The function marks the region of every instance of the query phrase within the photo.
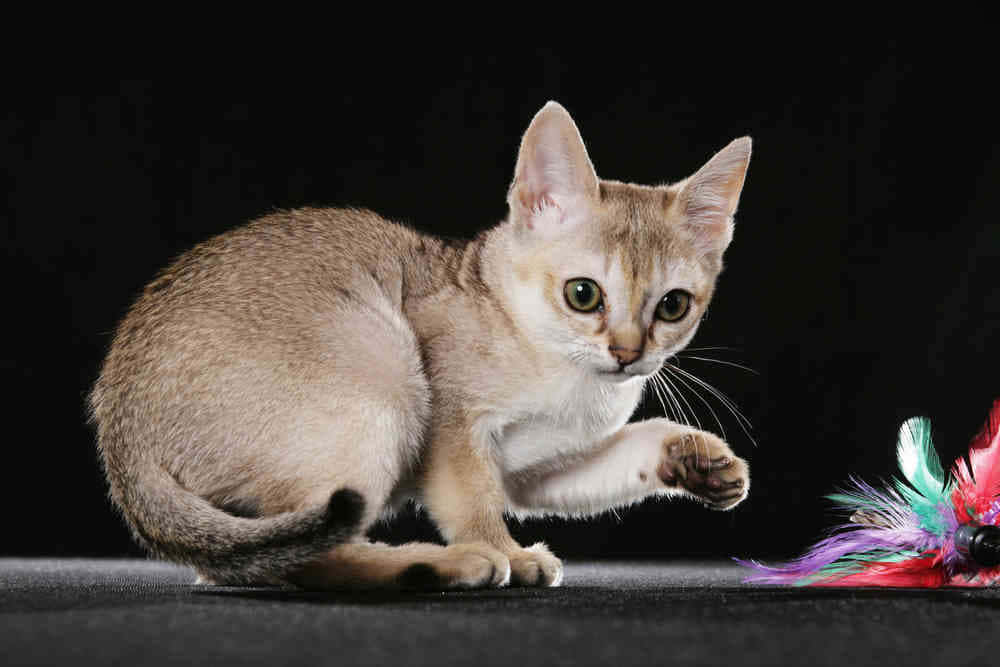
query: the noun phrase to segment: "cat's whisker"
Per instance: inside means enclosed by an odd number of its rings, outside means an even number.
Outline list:
[[[714,396],[726,407],[730,410],[739,423],[748,428],[753,428],[750,420],[741,412],[732,399],[712,385],[676,365],[671,366],[677,371],[704,388]]]
[[[675,407],[674,398],[659,378],[654,375],[649,378],[652,382],[653,386],[661,405],[664,409],[664,414],[674,421],[681,422],[682,417]],[[666,394],[666,404],[664,404],[663,399],[664,394]],[[669,405],[669,411],[667,408]]]
[[[703,388],[723,404],[727,408],[737,421],[738,425],[754,446],[758,444],[748,430],[753,428],[750,420],[744,415],[730,398],[712,385],[674,364],[667,362],[671,369]]]
[[[679,354],[675,355],[679,358],[696,360],[730,366],[758,375],[761,374],[757,371],[747,366],[733,362],[705,357],[690,355]]]
[[[690,403],[684,395],[673,383],[666,375],[662,375],[661,378],[663,380],[673,388],[674,394],[680,398],[684,402],[693,418],[694,424],[699,430],[703,430],[702,426],[696,412],[693,408]],[[693,425],[689,422],[685,422],[690,426]]]
[[[691,425],[680,403],[674,393],[667,384],[662,377],[655,376],[658,384],[667,396],[673,407],[672,411],[676,416],[675,421],[687,425]]]
[[[650,388],[660,404],[664,414],[668,416],[672,416],[672,405],[670,410],[668,410],[663,398],[659,383],[657,383],[655,377],[649,377],[647,384]]]
[[[752,431],[754,427],[751,421],[739,407],[733,399],[713,386],[702,380],[702,382],[723,404],[737,420],[741,427],[741,430],[745,433],[755,446],[758,445],[756,441],[751,435],[749,431]],[[692,379],[700,379],[693,376]]]
[[[736,352],[741,351],[737,348],[726,346],[706,346],[702,347],[685,347],[683,351],[688,352],[724,351],[729,351]]]
[[[691,391],[706,407],[712,415],[720,429],[723,439],[726,439],[726,433],[723,425],[717,414],[707,400],[679,375],[673,375],[677,380]],[[668,373],[672,373],[671,368],[672,364],[663,367]]]
[[[663,410],[664,414],[669,416],[667,408],[660,391],[658,383],[655,380],[655,376],[649,379],[654,380],[648,384],[651,386],[654,394],[659,402]]]

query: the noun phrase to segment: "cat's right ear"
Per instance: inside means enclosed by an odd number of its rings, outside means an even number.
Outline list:
[[[733,238],[733,220],[745,179],[751,153],[752,141],[748,136],[734,140],[714,156],[692,176],[677,186],[681,187],[678,200],[685,217],[685,221],[699,251],[707,253],[722,253]]]
[[[514,179],[509,190],[507,199],[514,222],[520,227],[547,235],[555,234],[582,219],[587,203],[599,199],[598,179],[576,125],[565,108],[551,100],[533,118],[521,142]]]

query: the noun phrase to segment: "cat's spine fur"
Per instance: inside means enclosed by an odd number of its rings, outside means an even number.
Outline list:
[[[129,446],[122,428],[102,428],[101,424],[122,423],[120,419],[101,420],[98,416],[114,410],[100,382],[90,396],[92,415],[102,433],[100,443],[113,502],[120,509],[137,540],[156,556],[195,567],[204,580],[220,584],[243,585],[284,581],[287,576],[336,546],[352,538],[359,530],[364,508],[362,495],[350,489],[335,490],[327,503],[300,511],[262,518],[246,518],[232,515],[186,489],[166,470],[148,456],[129,454],[139,448]]]

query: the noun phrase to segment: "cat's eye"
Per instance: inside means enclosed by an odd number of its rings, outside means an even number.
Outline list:
[[[664,321],[673,322],[680,320],[686,315],[690,307],[691,294],[683,290],[675,289],[668,292],[661,300],[656,309],[656,316]]]
[[[567,303],[575,310],[582,312],[592,312],[602,306],[602,299],[600,287],[592,280],[584,278],[578,278],[567,281],[564,289],[564,293]]]

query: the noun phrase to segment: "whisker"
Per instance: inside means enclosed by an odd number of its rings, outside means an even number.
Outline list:
[[[654,374],[653,376],[658,385],[666,395],[671,406],[674,420],[681,424],[690,425],[689,421],[674,393],[669,388],[662,377]]]
[[[676,365],[666,362],[672,369],[708,391],[712,395],[718,400],[733,414],[744,433],[756,447],[757,445],[755,439],[751,436],[748,429],[752,429],[752,425],[749,419],[739,410],[734,401],[722,392],[710,384]]]
[[[666,404],[670,406],[669,413],[664,405],[664,411],[665,415],[676,421],[681,422],[683,419],[676,407],[674,398],[659,378],[654,375],[652,378],[662,405],[664,393],[667,399]]]
[[[727,439],[724,427],[716,412],[714,410],[708,401],[694,388],[679,375],[673,375],[677,380],[691,391],[706,407],[712,415],[720,429],[723,439]],[[672,372],[670,368],[676,368],[673,364],[669,364],[663,367],[669,372]]]
[[[675,392],[687,407],[691,414],[698,429],[703,430],[699,419],[696,412],[691,405],[682,392],[680,392],[669,378],[665,375],[659,376],[672,387],[673,387]],[[687,425],[691,425],[689,421]]]
[[[664,415],[671,416],[668,412],[666,405],[661,394],[659,386],[656,382],[654,377],[650,378],[654,381],[649,384],[653,387],[653,392],[660,404],[663,411]]]
[[[664,378],[658,376],[657,380],[664,391],[674,406],[674,410],[678,417],[677,422],[689,426],[691,425],[691,420],[685,412],[681,403],[678,399],[676,389],[668,385]]]
[[[733,414],[737,419],[741,419],[748,425],[750,425],[749,420],[737,409],[734,401],[725,394],[709,383],[682,368],[678,365],[667,362],[671,369],[696,383],[708,391],[721,402],[728,407],[733,408],[737,414]]]
[[[691,355],[684,355],[680,354],[675,355],[680,358],[696,360],[720,364],[738,368],[757,375],[761,374],[757,371],[747,366],[733,362],[723,360]]]

